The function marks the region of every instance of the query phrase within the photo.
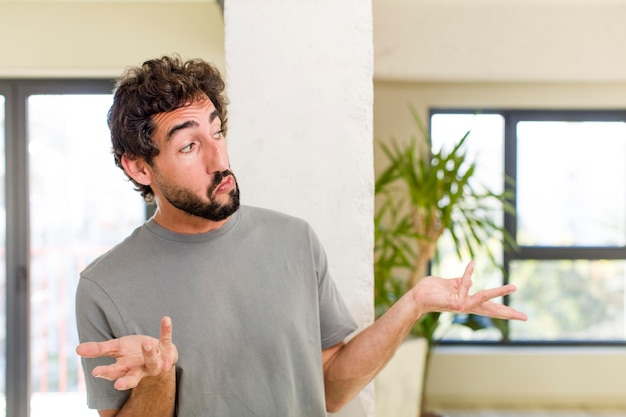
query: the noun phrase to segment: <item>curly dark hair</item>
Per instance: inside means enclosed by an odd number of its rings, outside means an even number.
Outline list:
[[[129,67],[116,82],[113,104],[108,113],[108,121],[116,166],[123,168],[121,162],[123,154],[131,161],[142,157],[149,165],[159,152],[151,137],[155,128],[153,116],[159,113],[170,112],[198,100],[208,97],[214,105],[219,115],[224,136],[226,135],[227,117],[227,100],[224,94],[225,84],[218,70],[210,64],[200,59],[182,60],[177,54],[146,61],[139,67]],[[138,183],[128,176],[136,188],[147,202],[153,202],[154,196],[151,187]]]

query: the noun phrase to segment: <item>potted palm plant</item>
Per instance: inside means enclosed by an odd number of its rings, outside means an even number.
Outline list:
[[[469,137],[469,132],[462,136],[450,150],[442,149],[431,152],[428,131],[414,108],[409,108],[420,134],[402,146],[396,141],[381,143],[380,147],[387,159],[387,164],[377,177],[375,185],[377,208],[375,215],[375,247],[374,259],[376,316],[379,317],[409,289],[418,283],[420,279],[428,274],[430,263],[436,255],[438,241],[444,234],[449,233],[459,260],[465,252],[472,258],[479,252],[485,253],[493,263],[497,264],[494,254],[484,242],[499,234],[507,248],[514,247],[513,241],[504,229],[495,221],[495,210],[500,207],[512,212],[512,205],[508,202],[509,192],[497,193],[485,188],[475,188],[476,163],[468,158],[465,145]],[[422,409],[423,389],[431,349],[436,340],[436,331],[440,324],[440,313],[430,313],[423,316],[414,326],[410,335],[425,339],[425,363],[421,377],[421,393],[418,399],[418,414],[427,415]],[[503,330],[502,322],[477,320],[473,317],[465,317],[457,322],[474,330],[491,324]]]

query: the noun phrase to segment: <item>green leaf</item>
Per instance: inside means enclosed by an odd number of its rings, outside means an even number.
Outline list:
[[[409,104],[409,110],[416,126],[416,135],[410,137],[408,141],[400,141],[394,138],[378,144],[386,160],[386,164],[375,180],[375,192],[377,207],[374,218],[375,228],[374,262],[375,280],[375,299],[377,318],[408,290],[407,279],[417,265],[418,249],[424,242],[436,243],[443,232],[451,236],[456,254],[460,258],[466,252],[473,257],[481,251],[497,267],[502,270],[489,246],[483,243],[494,237],[500,237],[506,249],[516,249],[514,240],[494,217],[494,207],[501,207],[507,213],[515,213],[511,198],[513,182],[505,177],[505,192],[497,193],[481,185],[478,192],[475,188],[476,162],[469,159],[465,146],[468,141],[474,140],[469,131],[458,139],[449,151],[443,147],[435,152],[431,150],[429,132],[415,108]],[[414,325],[413,334],[424,336],[432,343],[440,314],[431,313],[426,315]]]

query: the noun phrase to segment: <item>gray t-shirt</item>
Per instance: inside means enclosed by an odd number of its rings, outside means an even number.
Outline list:
[[[160,319],[167,314],[173,319],[173,338],[179,353],[177,368],[177,415],[186,417],[199,416],[264,416],[283,417],[326,416],[321,351],[342,341],[355,330],[356,326],[329,275],[325,253],[311,228],[302,220],[268,210],[243,206],[223,227],[209,233],[190,235],[170,232],[150,220],[117,246],[96,260],[81,273],[76,299],[77,318],[80,341],[101,341],[132,334],[145,334],[158,338]],[[91,371],[96,365],[113,362],[111,358],[83,359],[89,407],[99,409],[118,409],[127,399],[130,391],[116,391],[112,382],[91,377]]]

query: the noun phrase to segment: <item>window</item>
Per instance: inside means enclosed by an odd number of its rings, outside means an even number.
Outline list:
[[[6,226],[5,181],[6,177],[5,172],[5,132],[7,131],[5,118],[6,112],[6,91],[0,87],[0,176],[2,180],[0,183],[0,281],[0,404],[4,403],[6,388],[6,358],[7,338],[6,301]],[[0,405],[0,415],[5,412]]]
[[[529,322],[508,322],[508,336],[511,342],[526,343],[622,343],[626,341],[626,307],[626,163],[626,111],[460,111],[436,110],[431,113],[432,147],[445,146],[458,141],[466,131],[471,131],[467,147],[480,169],[479,181],[497,192],[509,187],[513,194],[514,214],[500,213],[501,221],[519,246],[519,250],[503,252],[502,242],[485,242],[499,254],[505,272],[504,276],[485,259],[479,259],[474,281],[481,288],[508,282],[518,285],[518,291],[502,301],[529,314]],[[444,239],[439,247],[441,261],[432,268],[437,273],[458,276],[459,261]],[[444,336],[450,340],[497,340],[500,334],[491,330],[474,332],[458,329]],[[505,176],[513,180],[507,184]]]
[[[86,408],[83,374],[75,350],[78,340],[75,323],[74,298],[79,272],[91,261],[127,235],[145,219],[146,211],[143,200],[113,161],[106,117],[112,98],[110,81],[24,81],[5,82],[8,93],[1,102],[0,121],[6,120],[6,159],[3,151],[0,157],[3,176],[6,161],[7,191],[2,190],[0,201],[11,201],[6,211],[6,263],[6,291],[0,294],[0,304],[8,301],[6,326],[0,327],[0,353],[6,340],[10,342],[0,361],[7,364],[6,409],[0,409],[0,415],[41,417],[53,410],[62,410],[68,416],[98,415]]]

